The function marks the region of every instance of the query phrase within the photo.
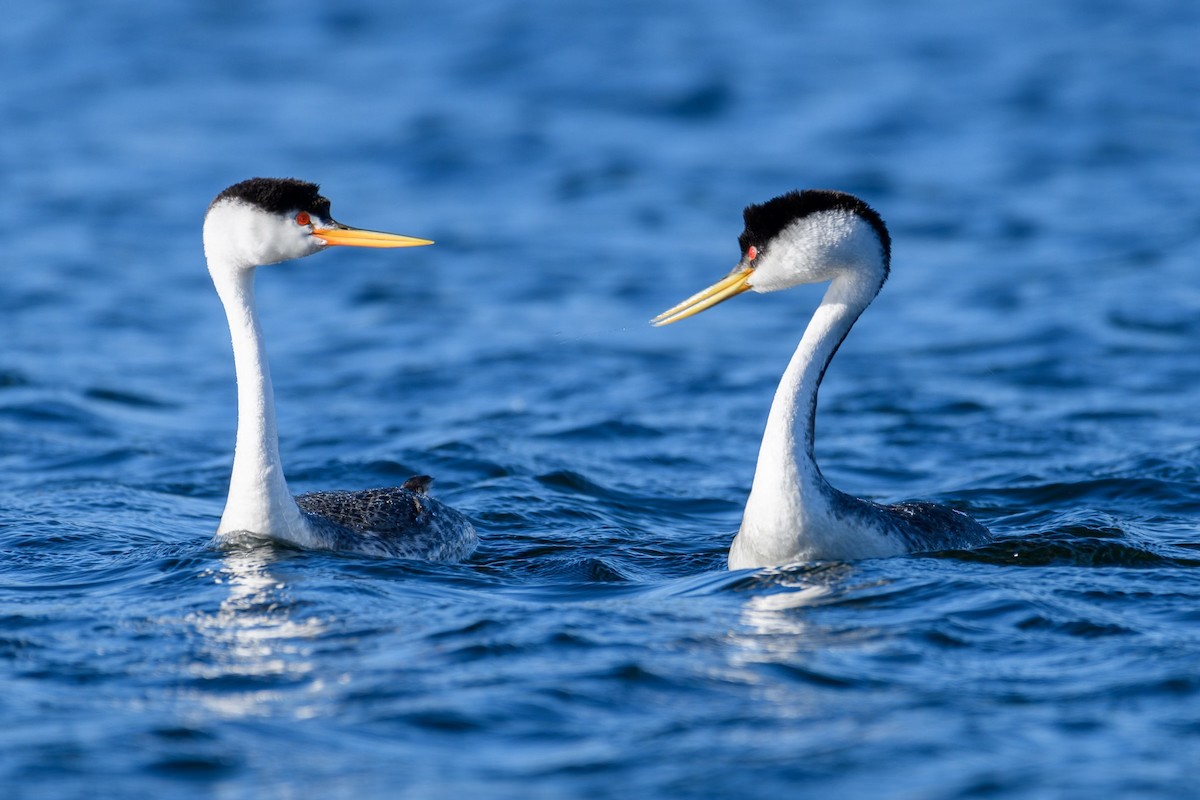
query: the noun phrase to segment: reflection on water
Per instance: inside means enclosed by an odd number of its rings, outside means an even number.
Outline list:
[[[846,642],[847,633],[814,619],[815,610],[834,601],[851,588],[850,582],[859,572],[855,565],[838,563],[797,568],[765,570],[758,576],[768,591],[756,591],[745,599],[738,618],[739,625],[729,637],[728,662],[733,678],[752,687],[757,709],[777,719],[794,719],[814,715],[821,701],[814,688],[838,682],[823,665],[827,649]],[[864,634],[860,627],[848,635],[856,641]]]
[[[760,636],[801,634],[811,630],[809,622],[801,610],[819,604],[840,589],[845,589],[848,582],[858,571],[855,565],[850,563],[831,563],[807,567],[763,571],[763,580],[778,590],[767,594],[757,594],[748,598],[741,615],[742,624]]]
[[[740,615],[741,630],[731,638],[739,646],[731,651],[733,663],[738,666],[767,663],[791,663],[799,652],[810,652],[834,637],[828,629],[814,623],[808,610],[822,605],[846,588],[848,581],[858,572],[853,564],[838,563],[802,568],[767,570],[761,577],[777,591],[754,594],[746,600]]]
[[[316,697],[324,687],[324,680],[310,678],[315,669],[311,643],[327,629],[319,617],[296,618],[294,604],[285,582],[273,575],[270,569],[281,553],[271,546],[231,548],[224,554],[222,567],[209,573],[214,583],[228,588],[228,595],[213,614],[199,612],[189,620],[202,641],[189,672],[204,689],[198,696],[204,706],[225,717],[243,717],[266,713],[281,697],[284,690],[309,681],[306,691]],[[312,716],[312,704],[303,703],[292,710],[296,717]],[[289,694],[289,704],[296,699]]]

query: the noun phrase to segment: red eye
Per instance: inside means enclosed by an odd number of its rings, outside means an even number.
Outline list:
[[[301,211],[295,216],[295,220],[298,225],[305,226],[309,225],[311,220],[310,215],[306,212]]]
[[[747,261],[753,261],[757,256],[758,252],[756,246],[750,246],[747,251],[746,256]]]

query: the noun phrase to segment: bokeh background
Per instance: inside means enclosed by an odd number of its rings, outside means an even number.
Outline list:
[[[6,234],[0,264],[0,759],[4,797],[586,796],[763,797],[789,792],[892,797],[1189,796],[1200,751],[1198,556],[1200,244],[1200,6],[1179,0],[956,3],[627,2],[214,2],[4,3],[0,42],[0,184]],[[660,331],[645,321],[723,274],[736,260],[741,207],[804,186],[860,193],[885,216],[894,238],[892,279],[839,353],[822,394],[818,455],[835,485],[885,502],[919,496],[968,508],[1002,537],[980,552],[727,574],[722,565],[748,489],[771,393],[821,288],[744,298]],[[319,181],[341,221],[437,239],[419,252],[339,252],[260,271],[259,293],[275,380],[285,465],[294,490],[393,484],[418,471],[436,475],[436,493],[476,519],[485,543],[468,564],[434,567],[263,546],[224,553],[208,543],[225,499],[236,412],[227,330],[200,252],[204,208],[224,186],[257,174]]]

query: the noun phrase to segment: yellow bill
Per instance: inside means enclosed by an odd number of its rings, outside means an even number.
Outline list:
[[[724,278],[711,286],[697,293],[651,320],[653,326],[663,326],[692,316],[750,289],[748,281],[754,270],[748,267],[739,267]]]
[[[313,229],[312,234],[330,245],[351,246],[377,248],[392,248],[422,246],[434,243],[430,240],[396,234],[358,229],[331,222],[330,227]]]

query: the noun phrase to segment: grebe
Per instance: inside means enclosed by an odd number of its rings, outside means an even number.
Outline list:
[[[329,202],[314,184],[298,180],[253,178],[223,190],[209,206],[203,225],[203,241],[209,272],[225,309],[232,338],[238,393],[237,438],[228,498],[217,532],[218,543],[244,531],[306,548],[343,551],[435,561],[456,561],[471,555],[477,544],[476,530],[464,516],[428,495],[429,476],[413,476],[400,487],[355,491],[316,492],[293,497],[286,483],[280,459],[273,395],[264,343],[254,301],[255,268],[311,255],[333,245],[386,248],[429,245],[429,240],[352,228],[331,219]]]
[[[814,458],[815,419],[818,390],[827,367],[853,325],[882,288],[890,270],[890,236],[880,215],[862,200],[850,194],[827,190],[796,191],[744,209],[745,228],[739,239],[742,257],[727,277],[651,320],[654,326],[670,324],[700,312],[748,290],[770,292],[810,283],[830,283],[778,385],[764,432],[752,486],[739,531],[730,548],[728,563],[731,569],[773,566],[813,560],[845,560],[979,546],[991,540],[989,531],[965,513],[923,501],[883,505],[853,497],[832,487],[823,476]]]

